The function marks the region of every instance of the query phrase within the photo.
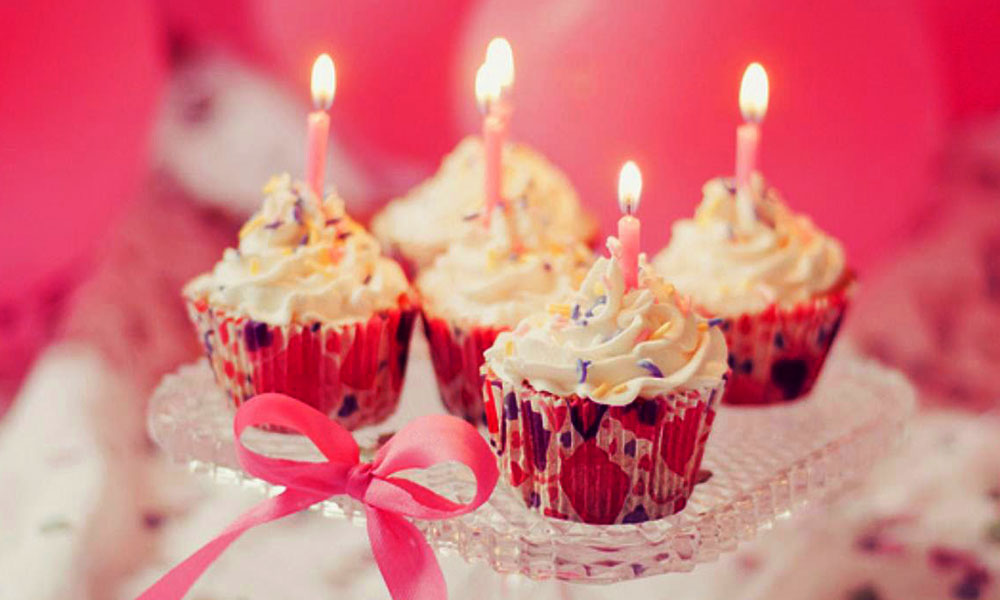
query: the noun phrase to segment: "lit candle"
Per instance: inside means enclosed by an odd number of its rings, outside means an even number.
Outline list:
[[[324,53],[319,56],[313,64],[311,80],[311,91],[315,110],[308,115],[306,181],[321,203],[322,201],[327,144],[329,133],[330,119],[327,112],[332,104],[336,87],[336,79],[334,63],[329,55]]]
[[[736,168],[735,172],[739,214],[742,222],[748,223],[754,220],[753,199],[749,189],[751,174],[755,170],[761,133],[760,124],[763,120],[767,110],[769,90],[768,80],[766,72],[760,64],[755,62],[750,64],[746,69],[742,79],[739,94],[739,105],[745,123],[737,127],[736,158]]]
[[[476,98],[485,115],[483,123],[484,163],[484,206],[482,216],[483,223],[488,225],[495,207],[502,202],[502,157],[503,147],[507,134],[510,115],[512,111],[505,94],[514,81],[514,65],[511,47],[505,38],[494,38],[488,46],[485,61],[477,71],[475,83]]]
[[[640,235],[641,227],[639,219],[634,216],[638,209],[642,187],[642,177],[639,169],[634,161],[627,161],[623,166],[620,172],[618,184],[618,197],[619,207],[623,214],[618,223],[618,238],[621,245],[621,251],[620,260],[627,289],[638,287],[638,258],[640,250]]]

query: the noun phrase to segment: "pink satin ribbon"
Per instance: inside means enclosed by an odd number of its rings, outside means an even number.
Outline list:
[[[378,450],[372,463],[359,463],[359,449],[350,432],[310,406],[282,394],[260,394],[240,407],[235,417],[234,430],[239,461],[247,474],[287,488],[278,496],[262,501],[139,596],[138,600],[180,600],[200,576],[232,542],[250,528],[296,513],[332,496],[346,494],[363,503],[373,555],[394,600],[439,600],[447,597],[446,583],[429,543],[407,517],[430,520],[450,518],[473,511],[489,498],[499,477],[494,456],[475,428],[459,418],[443,415],[427,415],[410,422]],[[307,436],[328,460],[324,462],[305,462],[267,457],[252,452],[241,444],[240,437],[245,428],[258,425],[278,425]],[[399,471],[425,468],[452,460],[468,466],[475,478],[477,487],[474,499],[468,504],[455,503],[412,481],[392,476]]]

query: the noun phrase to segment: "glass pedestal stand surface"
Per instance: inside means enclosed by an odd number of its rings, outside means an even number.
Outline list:
[[[793,404],[762,408],[721,407],[702,465],[711,476],[697,486],[685,510],[671,517],[636,525],[594,526],[549,519],[527,509],[514,491],[501,480],[490,501],[469,515],[446,521],[417,523],[434,547],[453,551],[470,561],[483,561],[497,572],[521,574],[533,579],[556,579],[585,583],[609,583],[664,573],[691,570],[696,564],[714,559],[807,504],[818,502],[859,479],[898,443],[914,404],[914,390],[902,375],[856,354],[841,343],[831,356],[819,383],[807,399]],[[215,385],[207,362],[200,361],[165,377],[150,401],[149,425],[152,437],[173,459],[217,480],[259,488],[264,493],[276,493],[271,485],[244,475],[237,464],[232,437],[233,407]],[[390,421],[355,433],[364,453],[376,447],[378,440],[419,414],[441,411],[424,341],[416,338],[400,410]],[[314,459],[320,454],[301,436],[253,430],[244,434],[244,443],[258,452],[289,458]],[[450,497],[469,500],[474,487],[465,469],[446,465],[412,477]],[[315,507],[326,516],[364,522],[360,507],[347,497],[336,497]]]

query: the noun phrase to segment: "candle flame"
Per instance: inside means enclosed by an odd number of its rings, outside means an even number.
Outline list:
[[[506,39],[497,37],[488,44],[485,60],[477,71],[475,81],[475,92],[477,101],[483,110],[491,103],[497,101],[506,90],[510,88],[514,80],[514,68],[512,50]]]
[[[327,54],[323,52],[315,61],[312,68],[311,83],[311,91],[314,104],[317,110],[328,110],[332,104],[334,98],[336,87],[336,73],[334,64],[332,58]]]
[[[484,63],[477,69],[475,80],[475,96],[481,110],[485,111],[489,103],[499,97],[500,93],[500,88],[496,79],[490,72],[489,65]]]
[[[618,186],[618,197],[619,207],[622,212],[630,215],[638,211],[642,186],[642,177],[639,169],[635,162],[629,160],[622,166],[619,177]]]
[[[739,94],[739,104],[741,112],[745,121],[759,123],[763,120],[767,110],[769,93],[769,85],[767,73],[760,63],[754,62],[747,67],[742,78]]]
[[[502,37],[494,37],[487,46],[485,63],[492,66],[490,67],[496,70],[499,86],[503,89],[509,88],[514,83],[514,62],[512,48],[508,41]]]

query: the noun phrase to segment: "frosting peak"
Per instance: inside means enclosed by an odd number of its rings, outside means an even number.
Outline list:
[[[394,200],[372,220],[372,232],[385,246],[398,249],[421,268],[425,268],[451,244],[470,234],[482,234],[477,217],[484,204],[484,152],[481,138],[471,136],[466,138],[444,159],[438,172],[402,198]],[[508,143],[503,152],[502,196],[517,204],[525,222],[518,227],[522,235],[528,234],[524,227],[545,231],[553,237],[582,241],[589,239],[596,229],[596,222],[582,210],[579,198],[565,174],[540,154],[524,145]]]
[[[503,328],[511,328],[528,315],[543,310],[546,303],[569,295],[579,283],[593,259],[591,251],[582,244],[551,242],[537,235],[519,239],[524,246],[516,251],[511,246],[507,232],[507,219],[501,214],[491,220],[490,231],[472,232],[454,244],[434,261],[433,265],[419,274],[416,285],[421,294],[425,310],[435,315],[466,324]]]
[[[321,320],[328,323],[366,318],[376,311],[395,307],[407,288],[405,277],[397,264],[381,255],[376,241],[358,224],[345,214],[342,201],[332,194],[321,203],[304,184],[296,183],[286,174],[272,179],[264,188],[265,198],[261,207],[241,229],[238,249],[228,248],[212,271],[195,279],[184,289],[186,294],[206,297],[210,302],[246,313],[253,319],[275,324],[286,324],[292,321]]]
[[[729,178],[718,178],[708,181],[703,188],[703,199],[692,219],[679,220],[674,224],[669,245],[654,260],[655,267],[682,292],[691,295],[697,305],[711,313],[728,315],[746,312],[758,312],[773,304],[790,306],[830,290],[842,280],[845,272],[845,256],[841,244],[821,231],[807,216],[792,213],[773,188],[768,188],[760,174],[754,173],[750,190],[754,200],[756,218],[750,223],[741,223],[738,214],[736,189]]]
[[[527,380],[534,388],[562,396],[576,395],[609,405],[625,405],[640,397],[655,397],[677,389],[717,383],[727,370],[727,349],[722,332],[694,312],[685,301],[640,258],[639,288],[626,290],[623,274],[617,256],[619,247],[616,239],[610,238],[608,245],[612,257],[601,257],[594,264],[577,291],[568,297],[568,302],[549,305],[547,314],[536,314],[524,320],[511,332],[502,333],[486,354],[486,367],[505,380],[519,382]]]

